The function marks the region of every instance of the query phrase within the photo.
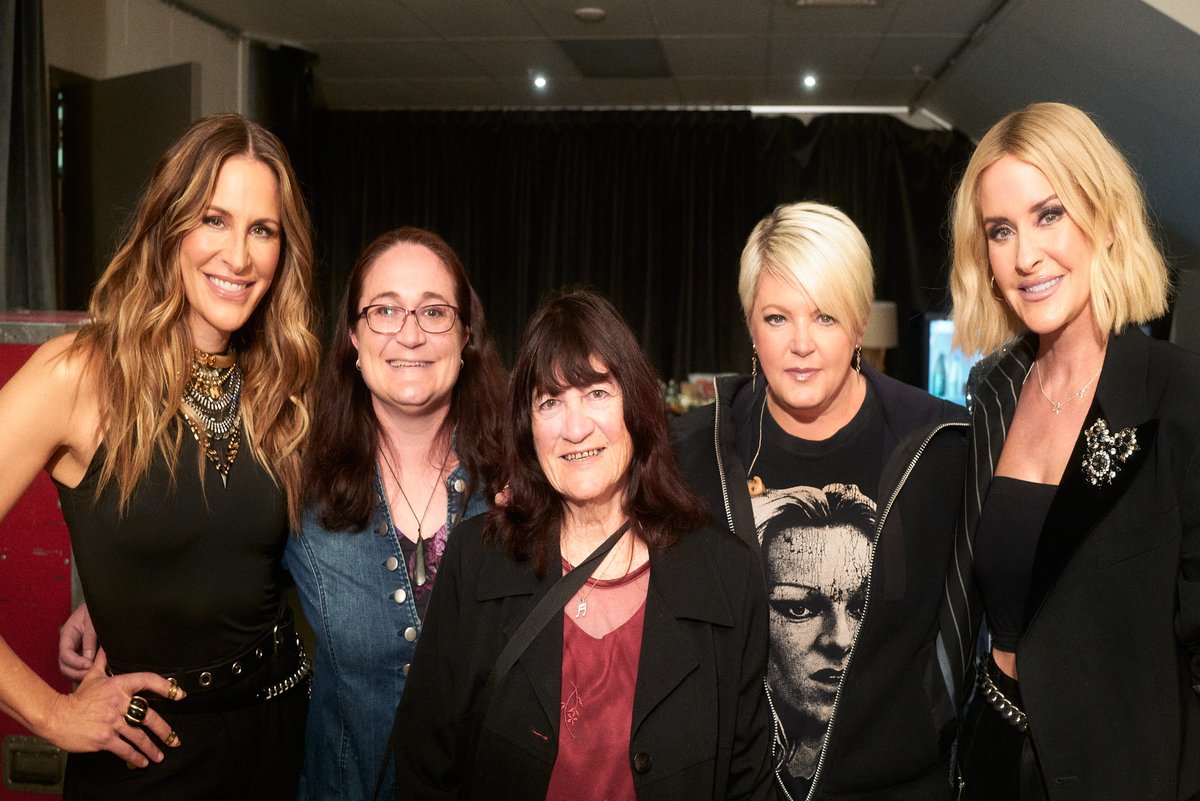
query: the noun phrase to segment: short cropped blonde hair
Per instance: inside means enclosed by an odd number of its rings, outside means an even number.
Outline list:
[[[967,353],[993,351],[1023,331],[1023,325],[1007,303],[992,291],[987,243],[978,200],[981,173],[1004,156],[1012,156],[1039,169],[1054,189],[1069,216],[1090,242],[1093,254],[1090,291],[1092,311],[1101,330],[1118,333],[1130,324],[1143,324],[1166,312],[1170,283],[1166,264],[1153,240],[1141,188],[1127,161],[1087,114],[1075,107],[1058,103],[1036,103],[1006,116],[991,128],[976,147],[952,202],[953,261],[951,275],[955,343]]]
[[[802,289],[821,311],[831,316],[856,338],[864,331],[873,301],[873,270],[869,248],[861,232],[845,214],[832,206],[808,202],[781,205],[756,225],[743,250],[740,263],[739,292],[744,314],[749,317],[754,304],[761,275],[768,273]]]

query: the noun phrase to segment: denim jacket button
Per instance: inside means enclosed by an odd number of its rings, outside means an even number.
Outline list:
[[[389,556],[385,561],[384,566],[389,572],[393,572],[397,570],[399,565],[399,560],[394,556]]]
[[[410,668],[410,663],[405,663],[402,668],[402,673],[405,678],[407,678],[409,674]]]
[[[455,492],[462,493],[465,489],[465,483],[463,479],[459,478],[453,482],[453,488]]]
[[[415,628],[410,626],[405,629],[403,633],[404,639],[409,642],[413,642],[416,641],[418,634]]]
[[[406,591],[402,588],[395,590],[393,596],[393,600],[398,604],[403,604],[407,600],[407,596]],[[407,637],[407,631],[406,634]]]
[[[388,526],[386,522],[381,522],[376,528],[376,532],[381,536],[386,536],[388,533]]]
[[[382,495],[378,490],[375,494],[376,500],[377,505],[383,505],[384,500]]]

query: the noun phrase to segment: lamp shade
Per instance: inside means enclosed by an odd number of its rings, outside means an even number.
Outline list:
[[[867,323],[861,346],[865,349],[887,349],[896,347],[898,343],[897,318],[897,307],[893,301],[878,300],[873,302],[872,309]]]

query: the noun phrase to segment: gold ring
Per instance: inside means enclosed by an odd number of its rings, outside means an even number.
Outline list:
[[[176,732],[172,729],[167,736],[164,742],[167,746],[174,746],[178,741],[178,736]]]
[[[166,696],[169,700],[174,701],[178,699],[181,691],[177,682],[173,679],[171,679],[169,688]]]
[[[141,727],[149,708],[148,703],[144,697],[137,695],[132,696],[126,711],[123,716],[126,723],[132,727]]]

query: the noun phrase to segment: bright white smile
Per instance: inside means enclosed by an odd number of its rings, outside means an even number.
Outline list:
[[[1024,286],[1020,287],[1020,291],[1027,294],[1035,294],[1046,291],[1054,287],[1063,280],[1061,275],[1056,277],[1050,278],[1030,286]]]
[[[590,457],[599,455],[603,449],[600,448],[596,448],[590,450],[566,454],[562,458],[570,462]]]
[[[236,282],[210,275],[205,276],[211,285],[225,293],[240,293],[249,287],[251,283],[243,282]]]

